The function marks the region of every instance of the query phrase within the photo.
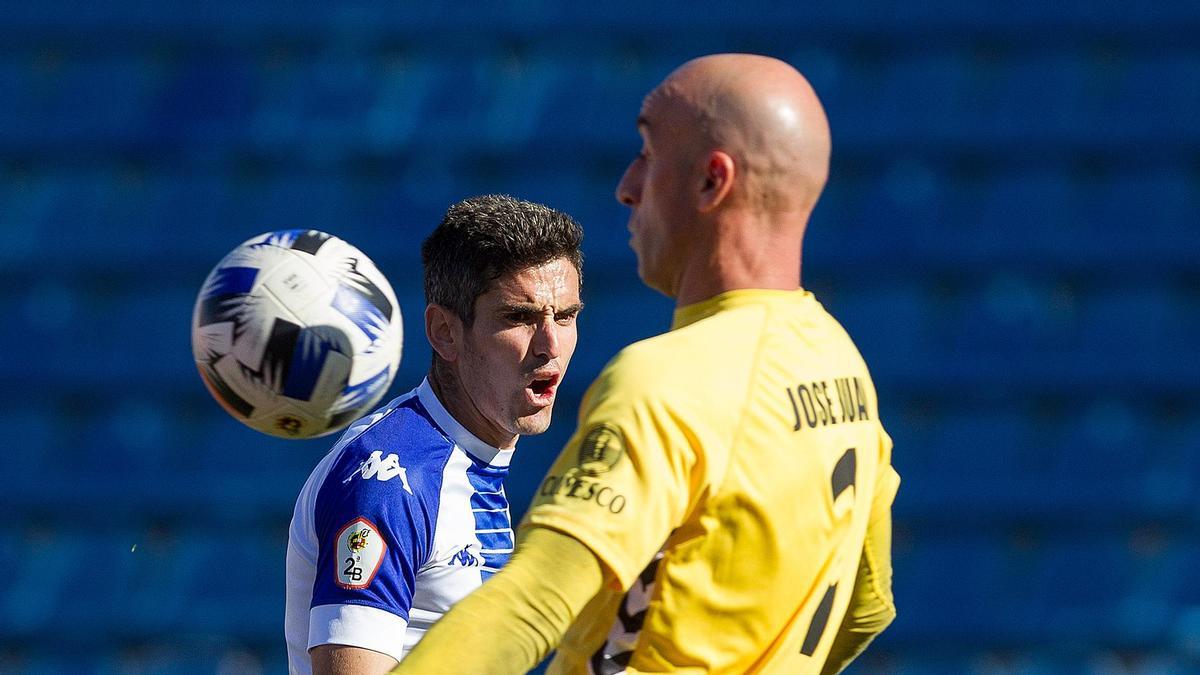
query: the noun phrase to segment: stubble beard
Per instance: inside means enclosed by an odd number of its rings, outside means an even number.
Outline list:
[[[537,435],[545,432],[550,426],[552,408],[548,408],[528,416],[519,418],[515,422],[515,429],[517,433],[523,436],[528,435]]]

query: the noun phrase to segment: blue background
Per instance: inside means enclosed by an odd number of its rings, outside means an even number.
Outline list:
[[[110,3],[8,3],[0,17],[0,560],[0,672],[275,673],[285,668],[281,630],[286,526],[298,488],[333,439],[285,443],[252,432],[225,415],[204,391],[190,358],[189,326],[194,296],[210,267],[238,242],[266,230],[317,227],[367,250],[389,277],[405,310],[406,348],[394,395],[417,384],[430,358],[423,336],[419,244],[451,202],[472,194],[503,191],[572,212],[588,231],[583,336],[549,434],[522,442],[509,492],[519,512],[573,424],[574,409],[587,382],[621,345],[667,328],[671,304],[639,285],[614,185],[638,145],[634,121],[642,95],[684,59],[724,49],[770,53],[805,71],[826,103],[836,141],[832,175],[806,242],[805,282],[850,329],[873,368],[903,484],[895,509],[895,584],[900,617],[854,669],[859,673],[1200,673],[1200,503],[1200,40],[1200,5],[1186,1],[1017,3],[873,0],[832,6],[613,2],[600,7],[534,0],[484,8],[449,1],[389,9],[367,2],[266,4],[213,0],[200,8],[118,0]]]

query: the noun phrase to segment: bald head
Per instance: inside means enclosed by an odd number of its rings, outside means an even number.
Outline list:
[[[731,198],[768,211],[811,211],[827,179],[831,144],[828,125],[821,103],[807,80],[791,66],[775,58],[746,54],[718,54],[691,60],[674,71],[646,98],[646,108],[659,107],[697,131],[688,143],[699,153],[718,148],[732,156],[743,179]]]
[[[825,113],[810,85],[795,69],[778,59],[744,54],[723,54],[694,59],[675,70],[644,99],[638,123],[643,148],[630,163],[617,186],[616,198],[630,208],[630,243],[638,258],[639,274],[646,284],[674,298],[681,306],[738,288],[798,289],[803,239],[812,210],[828,178],[830,139]]]

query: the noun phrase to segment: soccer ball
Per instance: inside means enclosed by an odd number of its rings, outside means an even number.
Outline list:
[[[287,438],[309,438],[337,432],[371,409],[386,392],[396,373],[402,350],[401,311],[388,281],[367,256],[343,240],[316,230],[288,230],[267,233],[250,239],[233,250],[209,273],[195,304],[192,327],[193,354],[202,379],[213,397],[236,419],[261,432]]]

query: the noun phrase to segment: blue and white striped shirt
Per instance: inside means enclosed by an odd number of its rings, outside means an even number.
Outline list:
[[[401,659],[440,616],[507,562],[514,544],[508,503],[502,486],[514,450],[499,450],[479,440],[447,413],[427,382],[352,425],[313,471],[298,497],[290,529],[287,556],[286,636],[291,673],[311,673],[308,649],[325,643],[363,647]]]

